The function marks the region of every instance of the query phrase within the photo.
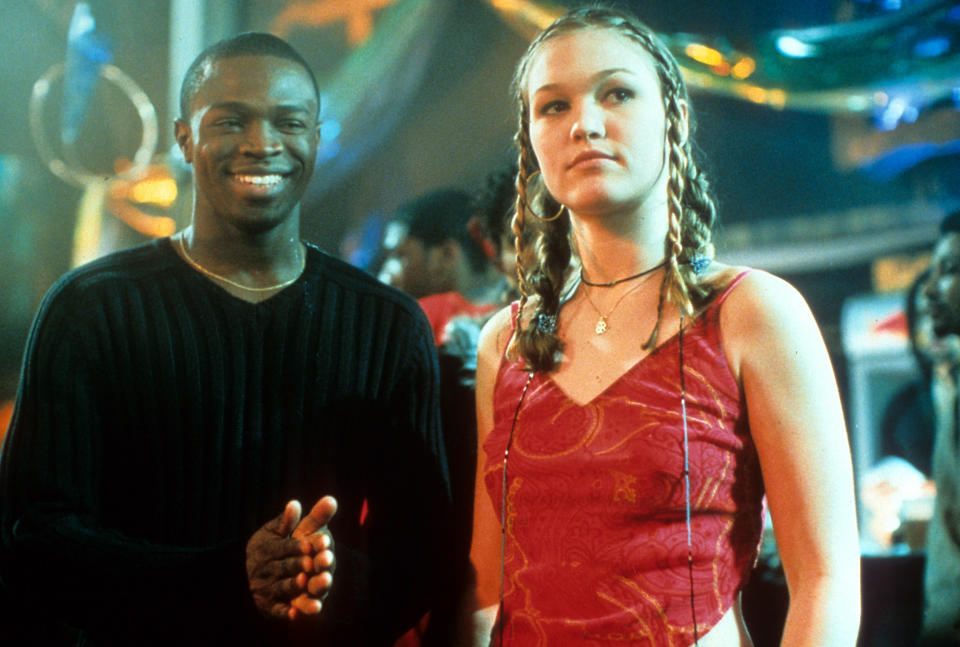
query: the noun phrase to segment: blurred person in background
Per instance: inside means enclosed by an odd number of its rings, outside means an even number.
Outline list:
[[[479,242],[487,262],[499,276],[492,279],[487,294],[491,302],[477,311],[464,313],[452,317],[444,329],[440,346],[442,353],[460,357],[460,380],[473,389],[475,377],[477,342],[481,328],[493,313],[497,306],[504,306],[519,297],[517,290],[516,249],[511,224],[516,203],[516,163],[509,163],[489,173],[480,189],[473,196],[471,206],[471,216],[466,225],[473,239]],[[469,408],[473,410],[472,402]]]
[[[388,253],[378,276],[382,281],[400,289],[418,300],[430,320],[438,346],[444,341],[446,325],[458,315],[480,316],[494,308],[497,274],[484,249],[484,241],[479,228],[470,225],[473,216],[471,195],[463,190],[438,189],[420,196],[401,206],[392,222],[388,225],[384,243]]]
[[[484,237],[486,254],[496,270],[503,278],[502,287],[494,292],[498,302],[504,305],[520,297],[517,291],[516,248],[515,239],[512,229],[512,220],[516,205],[516,179],[517,169],[516,162],[511,162],[496,169],[487,175],[481,188],[474,197],[473,210]]]
[[[934,369],[956,361],[955,345],[950,339],[939,337],[934,333],[928,299],[925,290],[931,271],[927,269],[919,274],[911,285],[906,296],[904,311],[910,348],[920,375],[916,380],[907,385],[892,397],[885,410],[881,426],[882,456],[898,456],[907,461],[926,476],[930,477],[934,431],[934,419],[931,386]]]
[[[958,416],[957,363],[949,362],[935,366],[933,372],[933,397],[936,428],[933,446],[932,473],[936,488],[933,515],[928,526],[924,582],[924,610],[923,633],[919,644],[925,647],[943,647],[960,645],[960,438]],[[960,210],[947,215],[940,225],[940,237],[934,248],[929,277],[924,287],[934,334],[941,338],[960,335]]]

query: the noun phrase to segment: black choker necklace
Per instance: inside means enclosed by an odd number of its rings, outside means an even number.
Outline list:
[[[664,261],[650,268],[638,273],[627,277],[604,283],[595,283],[586,279],[581,268],[580,275],[581,281],[586,285],[593,287],[612,287],[621,283],[639,278],[651,273],[663,267],[667,263]]]

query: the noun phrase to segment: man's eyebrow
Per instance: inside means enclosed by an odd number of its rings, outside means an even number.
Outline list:
[[[294,103],[290,104],[283,104],[274,107],[274,110],[288,112],[309,112],[314,109],[310,103]]]
[[[251,109],[250,104],[240,101],[226,101],[216,103],[211,106],[211,110],[218,110],[244,112]],[[309,112],[313,109],[310,103],[292,103],[282,104],[271,107],[271,111],[296,112]]]

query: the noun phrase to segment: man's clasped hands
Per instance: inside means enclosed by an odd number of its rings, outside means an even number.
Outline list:
[[[300,615],[316,615],[321,611],[324,600],[332,587],[335,565],[333,536],[326,526],[337,511],[337,502],[332,496],[326,496],[318,500],[307,516],[301,519],[302,510],[299,501],[293,499],[287,503],[282,514],[265,524],[252,535],[246,546],[246,566],[249,585],[255,603],[262,613],[277,618],[295,619]]]

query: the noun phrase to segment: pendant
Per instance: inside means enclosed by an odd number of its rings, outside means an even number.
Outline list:
[[[600,335],[606,332],[608,328],[606,322],[605,317],[601,316],[597,322],[595,328],[595,334]]]

